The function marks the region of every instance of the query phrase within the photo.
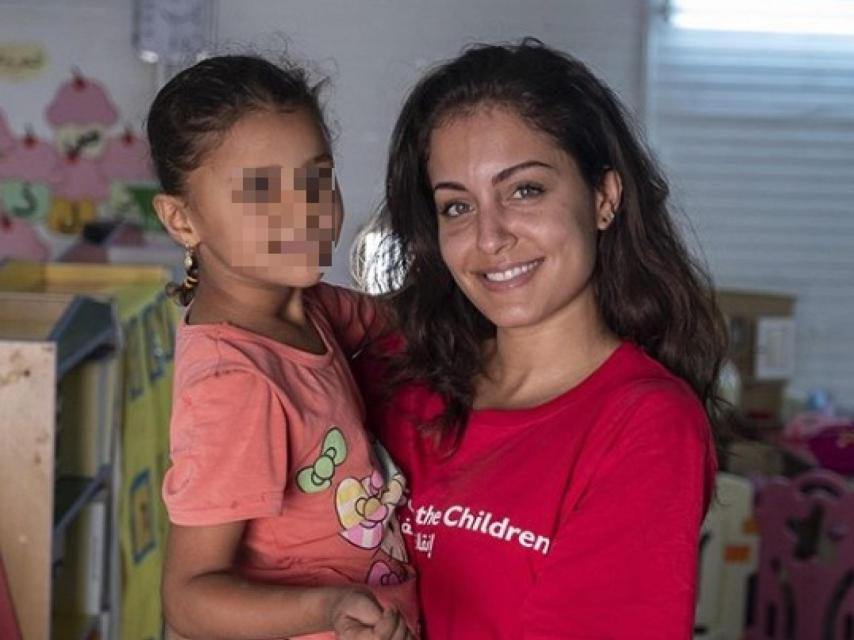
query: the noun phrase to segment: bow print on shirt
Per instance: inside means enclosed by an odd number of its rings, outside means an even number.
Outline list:
[[[405,487],[403,476],[397,473],[386,484],[381,473],[375,469],[371,474],[365,477],[360,481],[352,477],[344,479],[338,486],[336,493],[336,509],[340,523],[344,529],[340,534],[347,540],[358,547],[369,549],[379,547],[385,534],[385,525],[393,513],[394,508],[402,501]]]
[[[335,468],[343,463],[347,454],[347,446],[342,431],[337,427],[332,427],[327,433],[323,441],[320,455],[313,464],[300,470],[296,477],[299,488],[306,493],[315,493],[323,491],[331,486],[331,481],[335,472]]]

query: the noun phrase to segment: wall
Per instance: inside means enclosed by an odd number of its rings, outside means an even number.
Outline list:
[[[276,54],[286,45],[290,56],[316,61],[318,69],[331,77],[328,108],[340,134],[336,147],[336,160],[347,210],[341,249],[348,247],[356,229],[368,219],[381,201],[388,138],[404,96],[428,65],[456,55],[464,44],[480,41],[507,41],[530,35],[580,56],[608,81],[633,109],[642,103],[643,38],[645,30],[644,3],[640,0],[604,0],[597,2],[549,0],[465,0],[398,1],[390,0],[321,0],[284,3],[279,0],[255,0],[248,12],[244,3],[221,2],[219,20],[219,41],[224,50],[239,50],[247,44],[262,52]],[[339,250],[330,280],[347,282],[346,250]]]
[[[38,135],[49,137],[51,133],[43,113],[60,85],[72,77],[72,68],[76,66],[86,75],[106,85],[121,115],[122,123],[139,128],[154,93],[154,68],[138,59],[131,45],[131,0],[73,0],[73,8],[66,2],[39,0],[16,1],[0,0],[0,43],[17,42],[33,42],[42,45],[47,54],[47,67],[34,79],[16,82],[0,80],[0,104],[13,131],[22,133],[29,124]]]
[[[348,282],[347,251],[355,231],[366,222],[381,200],[388,137],[405,93],[429,64],[456,55],[465,44],[478,41],[507,41],[530,35],[582,57],[616,89],[632,109],[643,103],[643,38],[645,30],[644,2],[640,0],[603,0],[598,2],[539,0],[522,3],[512,0],[423,1],[363,0],[317,0],[310,2],[283,2],[279,0],[256,0],[250,3],[218,0],[218,51],[252,50],[275,57],[285,51],[332,79],[327,102],[337,131],[336,160],[347,211],[342,241],[329,279],[338,282]],[[51,134],[42,114],[59,84],[68,79],[73,65],[107,86],[126,123],[140,126],[155,91],[155,69],[138,60],[131,45],[131,0],[75,0],[72,7],[58,0],[0,0],[0,42],[31,41],[42,43],[48,54],[48,67],[37,79],[19,83],[0,82],[0,104],[16,133],[31,125],[38,134]]]

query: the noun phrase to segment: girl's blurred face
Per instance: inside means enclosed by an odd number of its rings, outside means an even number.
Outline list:
[[[201,166],[188,176],[188,194],[193,223],[200,239],[201,260],[208,272],[211,267],[271,283],[292,286],[309,286],[319,280],[323,268],[331,265],[331,254],[341,225],[342,209],[335,179],[332,157],[323,134],[310,114],[303,110],[291,112],[258,111],[244,116],[228,131],[219,145],[205,156]]]
[[[557,316],[587,317],[596,304],[592,284],[598,233],[611,223],[613,209],[619,201],[619,183],[612,171],[607,173],[601,190],[591,190],[581,176],[574,160],[542,132],[533,128],[511,110],[501,107],[484,106],[474,112],[457,115],[432,132],[427,167],[438,219],[439,243],[442,257],[459,287],[478,309],[499,328],[534,327]]]

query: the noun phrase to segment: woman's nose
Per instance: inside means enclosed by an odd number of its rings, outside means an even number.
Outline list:
[[[511,245],[514,239],[512,232],[508,227],[506,219],[500,205],[488,205],[479,209],[477,213],[477,246],[483,253],[496,254]]]

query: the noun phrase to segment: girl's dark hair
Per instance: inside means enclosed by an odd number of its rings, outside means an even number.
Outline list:
[[[276,64],[254,55],[225,55],[206,59],[180,72],[159,91],[152,104],[147,119],[147,133],[153,165],[163,191],[169,195],[185,196],[187,175],[200,166],[206,154],[220,142],[223,136],[236,122],[249,113],[263,111],[279,111],[288,112],[303,109],[312,115],[327,142],[332,139],[318,97],[324,83],[311,84],[307,71],[290,63]],[[187,288],[186,284],[170,286],[171,293],[186,305],[192,298],[192,290]]]
[[[612,225],[599,235],[597,257],[593,276],[597,301],[606,324],[617,336],[633,342],[690,384],[704,405],[713,425],[718,421],[717,379],[726,347],[726,328],[714,300],[710,279],[689,254],[667,210],[668,184],[630,126],[628,117],[616,96],[579,61],[531,38],[516,45],[475,45],[457,58],[432,70],[415,86],[404,105],[393,132],[387,170],[386,201],[376,224],[388,244],[381,254],[386,263],[381,271],[407,346],[391,363],[392,379],[397,383],[420,381],[441,395],[445,403],[444,413],[432,423],[444,433],[459,437],[472,407],[475,375],[483,371],[482,341],[494,336],[495,327],[476,309],[457,286],[440,256],[436,213],[427,170],[431,132],[452,117],[484,105],[510,108],[536,129],[548,134],[577,164],[588,187],[596,189],[607,170],[615,170],[623,183],[622,199]]]

